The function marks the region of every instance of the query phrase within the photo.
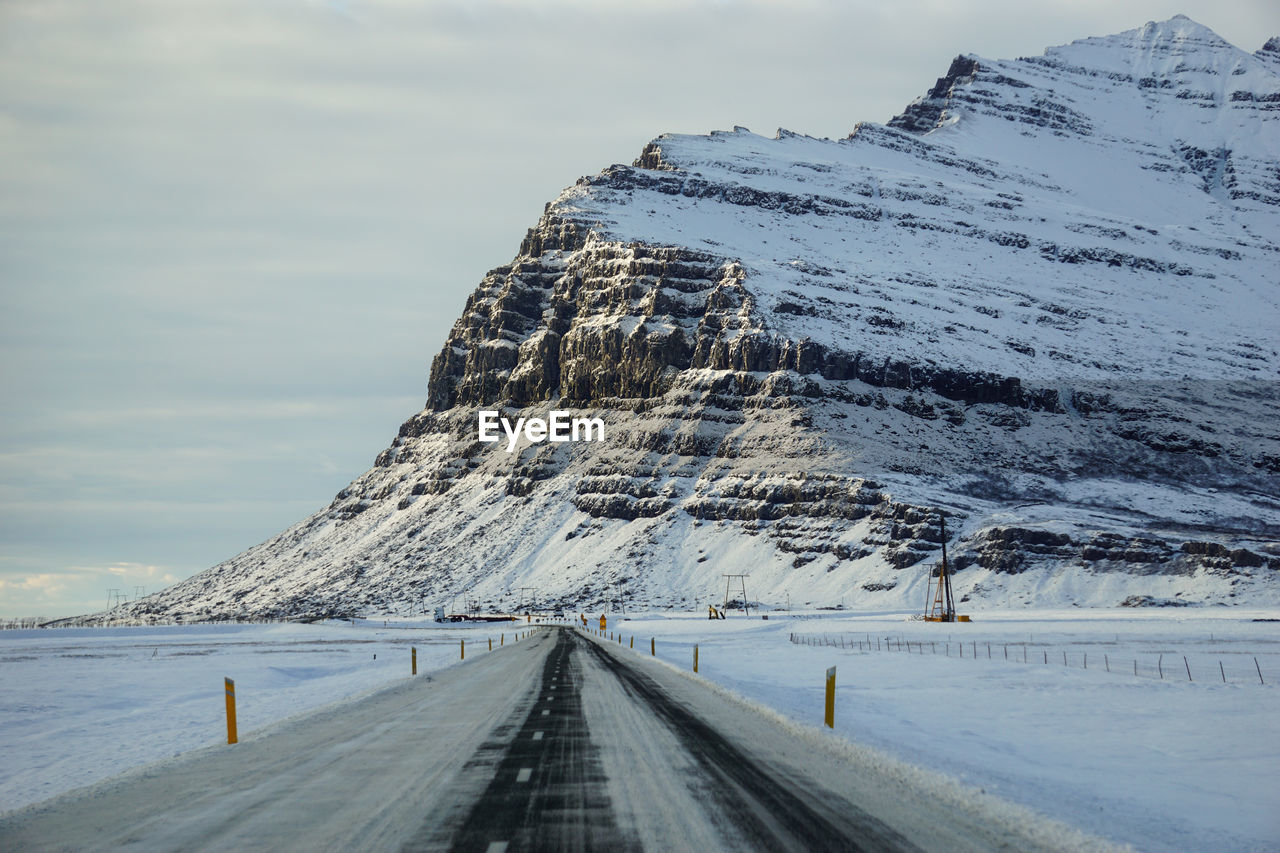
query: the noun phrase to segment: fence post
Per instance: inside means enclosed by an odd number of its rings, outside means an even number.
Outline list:
[[[1109,671],[1109,658],[1107,654],[1104,654],[1104,665],[1108,673]]]
[[[227,744],[234,744],[238,742],[236,714],[236,706],[234,680],[228,678],[224,678],[225,699],[227,727]]]
[[[1256,656],[1253,658],[1255,663],[1255,667],[1258,673],[1260,684],[1265,684],[1260,669]]]
[[[1158,668],[1159,676],[1161,680],[1163,679],[1162,664],[1162,653],[1158,659]]]
[[[824,721],[828,728],[834,728],[834,709],[836,668],[832,667],[827,670],[826,675],[825,710]]]
[[[698,657],[698,646],[696,643],[693,650],[693,670],[696,674],[698,671],[698,666],[699,662]]]
[[[1188,664],[1185,654],[1184,657],[1184,664],[1188,677],[1188,681],[1190,682],[1193,680],[1189,669],[1189,662]]]
[[[416,676],[417,672],[417,658],[416,647],[411,647],[411,674]]]

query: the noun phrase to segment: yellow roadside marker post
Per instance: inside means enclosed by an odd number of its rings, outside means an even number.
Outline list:
[[[500,635],[500,646],[503,646],[505,641],[505,633],[504,633]]]
[[[655,639],[651,637],[651,656],[656,656],[656,650]]]
[[[416,676],[417,670],[417,658],[416,647],[411,647],[411,674]]]
[[[235,694],[234,680],[228,678],[224,678],[225,697],[227,724],[227,740],[228,744],[234,744],[238,742],[236,717]]]
[[[827,670],[826,677],[825,708],[824,723],[829,728],[834,728],[834,709],[836,668],[832,667]]]
[[[693,652],[693,670],[696,674],[698,671],[698,646],[699,645],[695,644]]]
[[[630,648],[634,650],[634,635],[632,635],[630,639]]]
[[[491,637],[489,638],[488,639],[488,650],[492,652],[492,641]]]
[[[465,660],[465,638],[460,641],[460,660]]]

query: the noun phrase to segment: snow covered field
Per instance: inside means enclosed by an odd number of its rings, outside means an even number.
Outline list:
[[[825,668],[837,666],[836,732],[1101,835],[1146,849],[1257,850],[1272,844],[1280,825],[1280,640],[1276,611],[1206,610],[1191,611],[1060,611],[980,613],[971,624],[939,625],[908,621],[902,614],[780,613],[710,622],[701,614],[656,613],[610,618],[610,628],[644,655],[654,637],[659,657],[686,671],[699,644],[700,675],[803,724],[821,724]],[[471,658],[516,626],[462,626],[370,621],[356,624],[204,626],[0,632],[0,731],[0,810],[12,809],[159,759],[220,742],[224,736],[222,677],[236,679],[241,733],[335,701],[353,698],[409,675],[409,645],[418,647],[419,674],[457,663],[461,637]]]
[[[1215,609],[1179,613],[1123,610],[975,613],[973,623],[946,625],[907,621],[902,614],[770,614],[769,621],[732,615],[728,620],[640,618],[618,623],[624,636],[656,637],[659,656],[685,669],[691,666],[693,642],[699,643],[699,674],[800,722],[821,725],[826,668],[837,666],[836,733],[933,769],[1086,830],[1146,850],[1272,850],[1280,823],[1280,635],[1274,612]],[[812,641],[845,642],[850,648],[789,643],[793,632]],[[1255,654],[1266,684],[1260,684],[1253,660]],[[1195,679],[1188,683],[1183,654]]]
[[[485,650],[488,635],[498,647],[501,632],[510,643],[517,626],[447,627],[427,623],[425,627],[377,623],[202,625],[147,628],[66,629],[0,631],[0,732],[0,812],[15,808],[112,776],[124,770],[226,740],[223,677],[231,677],[236,683],[238,728],[242,735],[283,719],[338,701],[355,698],[410,674],[412,645],[417,647],[419,674],[459,662],[459,639],[467,638],[468,655]]]

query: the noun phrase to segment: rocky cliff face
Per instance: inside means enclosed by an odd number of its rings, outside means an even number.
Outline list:
[[[324,511],[230,561],[130,607],[134,617],[413,611],[466,595],[499,608],[514,606],[513,588],[535,586],[541,599],[570,605],[691,606],[716,598],[724,572],[750,572],[749,594],[770,605],[918,607],[941,546],[943,512],[959,593],[977,605],[1280,602],[1280,395],[1276,395],[1280,322],[1280,72],[1273,43],[1249,55],[1183,17],[1009,62],[960,56],[928,92],[885,126],[862,124],[843,141],[732,132],[655,139],[631,166],[616,165],[565,190],[528,233],[513,261],[486,274],[432,364],[427,407],[404,424],[390,447]],[[477,410],[541,417],[552,407],[604,419],[606,441],[580,444],[520,443],[514,452],[477,440]]]

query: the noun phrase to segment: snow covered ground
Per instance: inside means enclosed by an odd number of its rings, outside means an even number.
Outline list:
[[[609,628],[645,655],[652,636],[660,658],[686,671],[699,644],[700,675],[803,724],[820,725],[825,668],[837,666],[836,734],[946,774],[1089,831],[1145,849],[1258,850],[1272,843],[1280,824],[1280,691],[1280,636],[1277,612],[1215,609],[1167,611],[1090,610],[979,613],[972,624],[939,625],[908,621],[901,613],[770,613],[768,621],[739,614],[712,623],[701,614],[669,613],[611,616]],[[241,732],[256,731],[288,716],[369,692],[409,675],[409,645],[418,646],[419,673],[457,664],[459,639],[467,638],[470,658],[516,626],[443,626],[426,623],[368,621],[354,624],[209,626],[0,632],[0,732],[0,810],[13,809],[140,765],[218,742],[224,737],[222,677],[236,679]]]
[[[461,639],[467,639],[468,654],[482,653],[490,636],[497,647],[502,635],[511,643],[517,626],[446,627],[428,623],[426,627],[377,622],[316,625],[287,624],[203,625],[169,627],[0,631],[0,798],[0,812],[16,808],[142,765],[225,740],[223,677],[232,677],[236,684],[238,729],[243,734],[330,703],[352,699],[411,674],[411,647],[417,647],[419,674],[458,663]]]
[[[1274,612],[1215,609],[1179,613],[1119,610],[980,613],[972,623],[947,625],[908,621],[902,614],[770,614],[769,621],[735,615],[724,621],[648,616],[618,623],[625,638],[637,633],[639,649],[655,636],[659,656],[688,670],[695,641],[699,644],[699,674],[802,723],[821,724],[826,668],[837,666],[836,731],[842,736],[936,770],[1089,831],[1146,850],[1251,850],[1273,846],[1280,822],[1280,633]],[[844,642],[849,648],[792,644],[792,633],[816,642]],[[1260,684],[1254,656],[1266,683]]]

